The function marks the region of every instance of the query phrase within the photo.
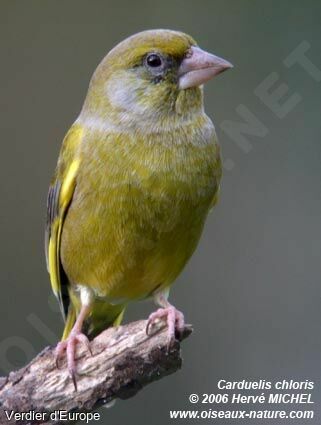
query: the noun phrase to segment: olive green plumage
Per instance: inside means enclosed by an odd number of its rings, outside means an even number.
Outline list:
[[[68,335],[80,309],[83,297],[91,298],[91,312],[87,321],[87,332],[93,335],[120,319],[128,302],[148,297],[158,290],[170,287],[185,265],[197,246],[207,214],[216,201],[221,177],[221,164],[219,150],[213,124],[204,112],[202,87],[180,90],[177,86],[177,69],[189,47],[195,44],[194,40],[184,34],[172,31],[160,30],[142,33],[126,40],[110,52],[97,69],[90,84],[89,91],[80,115],[65,138],[48,197],[47,251],[48,265],[54,292],[58,297],[67,319],[64,338]],[[150,50],[161,52],[168,61],[167,68],[160,77],[150,73],[143,63],[143,59]]]

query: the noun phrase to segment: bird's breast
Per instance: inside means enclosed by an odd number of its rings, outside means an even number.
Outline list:
[[[220,174],[219,152],[215,139],[209,140],[207,144],[176,140],[174,144],[169,140],[134,140],[128,136],[119,135],[110,139],[94,138],[84,147],[81,167],[73,200],[66,218],[62,240],[64,268],[68,269],[68,265],[75,254],[82,259],[81,265],[69,267],[69,273],[76,282],[89,280],[101,290],[120,298],[145,296],[156,285],[165,280],[169,281],[174,279],[194,250],[198,240],[213,197],[218,189]]]

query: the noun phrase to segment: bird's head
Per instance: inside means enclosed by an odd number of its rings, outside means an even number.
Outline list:
[[[134,35],[121,42],[107,54],[94,73],[82,114],[93,115],[102,120],[121,123],[122,128],[126,126],[136,127],[144,123],[145,127],[149,123],[153,128],[180,119],[187,119],[193,113],[202,111],[203,106],[202,85],[207,81],[232,66],[229,62],[199,48],[193,38],[183,33],[169,30],[149,30]]]

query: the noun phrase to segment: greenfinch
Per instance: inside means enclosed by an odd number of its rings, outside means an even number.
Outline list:
[[[47,205],[46,248],[47,264],[53,291],[58,299],[65,322],[63,337],[56,350],[57,361],[66,351],[69,372],[75,384],[76,365],[74,360],[77,343],[85,343],[89,348],[89,340],[107,327],[120,324],[128,302],[153,297],[160,309],[150,315],[147,330],[159,318],[167,321],[169,342],[184,325],[184,316],[168,302],[169,289],[186,264],[197,246],[208,213],[217,201],[221,176],[220,152],[213,124],[203,109],[203,83],[233,66],[227,61],[202,50],[190,36],[180,32],[168,30],[149,30],[131,36],[113,48],[101,62],[94,73],[80,114],[64,138],[55,173],[50,186]]]

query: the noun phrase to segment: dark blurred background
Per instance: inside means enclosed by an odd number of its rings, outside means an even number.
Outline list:
[[[0,100],[0,225],[1,293],[0,364],[1,374],[23,365],[46,345],[55,343],[61,333],[63,325],[50,289],[43,249],[43,237],[47,188],[56,163],[62,138],[80,110],[90,78],[99,61],[118,41],[140,30],[160,27],[181,30],[191,34],[202,47],[231,61],[235,68],[206,85],[206,110],[215,123],[225,159],[225,168],[220,203],[209,218],[198,250],[172,290],[171,301],[185,312],[187,321],[194,325],[195,332],[183,345],[184,366],[180,372],[146,388],[131,400],[118,402],[113,409],[101,409],[104,423],[129,425],[146,423],[158,425],[170,424],[169,409],[194,409],[187,399],[190,393],[216,393],[218,379],[314,380],[317,384],[313,392],[314,408],[318,411],[321,398],[320,377],[321,339],[320,286],[321,210],[320,187],[321,167],[320,70],[321,4],[319,0],[305,2],[294,0],[275,1],[225,0],[101,1],[2,0],[0,4],[1,95]],[[260,87],[272,79],[277,80],[268,90],[271,94],[284,82],[290,91],[278,101],[288,109],[282,117],[268,101],[259,98]],[[132,305],[125,321],[146,317],[155,306],[146,302]],[[301,48],[317,69],[307,65],[311,72],[296,63],[291,67],[286,58]],[[242,133],[247,142],[235,131],[236,124],[251,119],[251,128]],[[260,420],[262,424],[279,425],[279,420]],[[287,407],[304,410],[312,406],[295,405]],[[199,409],[216,409],[213,405],[198,405]],[[198,423],[219,423],[211,418]],[[320,424],[317,414],[310,424]]]

